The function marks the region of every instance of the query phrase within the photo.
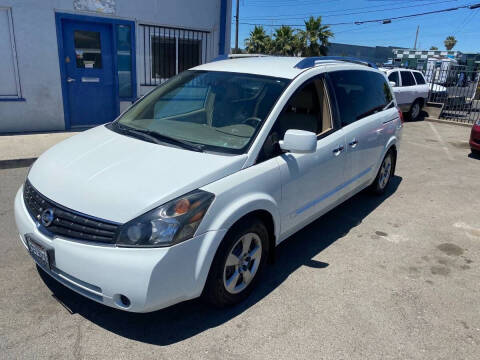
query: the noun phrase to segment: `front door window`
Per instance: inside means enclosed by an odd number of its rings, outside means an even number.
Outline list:
[[[331,131],[333,127],[330,105],[330,101],[324,78],[319,77],[309,81],[298,89],[292,96],[277,119],[264,144],[256,162],[262,162],[283,153],[277,142],[283,138],[287,130],[291,129],[302,130],[313,132],[319,136],[323,135]]]

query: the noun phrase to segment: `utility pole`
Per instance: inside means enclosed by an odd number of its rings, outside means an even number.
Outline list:
[[[237,53],[239,52],[238,43],[239,22],[239,0],[237,0],[236,3],[236,14],[235,19],[236,25],[235,42],[235,53]]]
[[[414,45],[414,49],[416,49],[417,45],[418,36],[419,32],[419,24],[417,27],[415,41]]]

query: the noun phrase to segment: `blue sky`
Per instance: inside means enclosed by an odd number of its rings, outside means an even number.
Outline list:
[[[465,5],[480,3],[480,0],[317,0],[240,0],[240,11],[239,46],[243,48],[245,39],[254,26],[244,23],[274,25],[265,27],[269,34],[277,26],[283,24],[299,25],[303,24],[303,19],[311,15],[317,16],[321,15],[323,24],[330,24],[388,18],[450,8]],[[406,19],[393,20],[390,24],[382,24],[372,23],[360,25],[351,24],[343,25],[332,25],[331,29],[335,35],[330,41],[341,43],[372,46],[393,46],[413,48],[417,26],[420,25],[419,37],[417,45],[417,49],[428,49],[432,46],[436,46],[440,49],[444,49],[443,40],[450,35],[454,35],[458,41],[454,49],[466,52],[480,52],[480,10],[461,9],[459,10],[422,16]],[[236,0],[232,0],[232,38],[231,46],[234,47],[235,33],[234,18]]]

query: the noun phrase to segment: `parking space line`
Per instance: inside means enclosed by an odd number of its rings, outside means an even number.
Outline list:
[[[406,142],[410,144],[424,148],[431,150],[433,150],[437,149],[437,147],[433,145],[429,145],[415,142],[413,141],[407,140]]]
[[[445,142],[432,122],[428,122],[428,123],[438,140],[442,145],[442,147],[446,154],[449,159],[450,160],[454,160],[454,159],[450,151],[447,146],[446,142]]]

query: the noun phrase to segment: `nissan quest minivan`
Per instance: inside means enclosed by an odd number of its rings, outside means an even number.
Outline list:
[[[383,73],[364,64],[324,58],[246,57],[210,62],[181,73],[144,96],[112,123],[96,127],[59,143],[37,159],[15,198],[15,217],[21,241],[39,267],[59,282],[80,294],[108,306],[134,312],[148,312],[201,296],[219,307],[242,302],[261,279],[260,275],[277,244],[358,192],[368,187],[376,194],[384,193],[394,173],[402,127],[402,119],[388,81]]]

